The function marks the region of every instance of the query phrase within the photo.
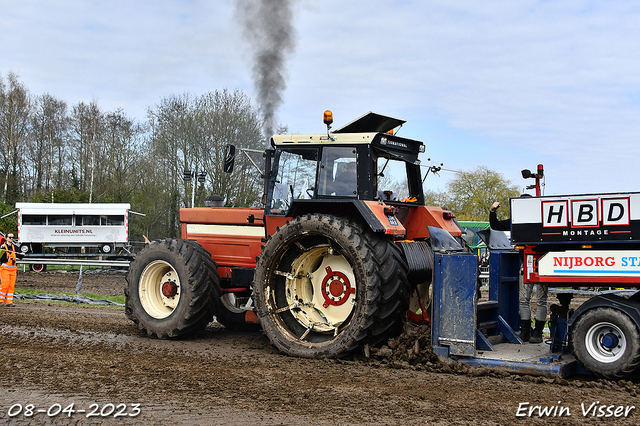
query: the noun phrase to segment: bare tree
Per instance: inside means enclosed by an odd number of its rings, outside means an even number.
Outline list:
[[[165,192],[162,197],[165,207],[163,216],[169,220],[162,224],[172,238],[176,236],[178,224],[178,209],[185,205],[186,191],[183,192],[182,180],[183,172],[187,166],[187,161],[194,139],[194,115],[192,110],[195,100],[190,94],[174,95],[162,99],[155,109],[148,110],[148,115],[151,132],[149,141],[150,155],[156,166],[153,171],[157,176],[158,180],[164,180]]]
[[[71,142],[70,150],[73,161],[71,173],[74,183],[74,187],[81,191],[89,192],[89,199],[93,199],[93,184],[95,177],[96,154],[98,150],[98,144],[101,143],[104,131],[104,116],[97,104],[95,100],[88,104],[81,102],[74,106],[71,116],[70,133]]]
[[[179,208],[190,205],[192,185],[198,183],[194,181],[187,183],[183,181],[183,174],[185,170],[207,171],[206,182],[198,192],[198,204],[202,205],[203,199],[207,193],[213,192],[224,197],[229,205],[255,205],[260,199],[262,183],[258,173],[244,156],[238,156],[235,172],[231,175],[223,173],[224,149],[227,144],[233,144],[246,148],[263,148],[260,127],[260,122],[257,111],[252,107],[247,97],[240,91],[232,92],[225,90],[208,93],[198,97],[187,94],[165,98],[154,109],[149,111],[150,132],[150,155],[155,164],[155,172],[162,176],[166,190],[165,201],[171,208],[167,216],[169,220],[166,227],[173,233],[177,232],[179,222],[178,217]]]
[[[68,139],[68,119],[66,103],[53,97],[49,93],[36,98],[31,117],[31,147],[27,155],[30,161],[33,188],[37,191],[43,190],[52,194],[54,189],[64,186],[68,183],[66,169],[68,167],[66,154]]]
[[[251,163],[245,154],[238,154],[234,174],[223,173],[225,145],[230,144],[243,148],[262,150],[266,144],[261,134],[261,123],[257,112],[252,106],[248,98],[241,91],[229,92],[225,90],[206,94],[202,96],[198,107],[203,133],[197,153],[201,165],[208,172],[206,189],[223,197],[228,205],[237,206],[253,206],[259,203],[262,193],[263,182],[260,178],[260,173]],[[248,154],[256,157],[254,161],[262,169],[262,155]]]
[[[29,116],[31,105],[28,89],[18,80],[18,75],[10,72],[7,77],[7,84],[5,85],[0,77],[0,152],[2,156],[4,168],[4,182],[2,196],[4,203],[11,203],[19,197],[17,193],[19,186],[17,180],[19,169],[22,165],[22,152],[20,148],[24,148],[27,140],[29,128]],[[9,194],[10,188],[13,193]]]
[[[138,185],[137,165],[139,161],[140,154],[142,127],[132,119],[127,117],[123,110],[119,109],[114,112],[105,115],[105,133],[102,146],[101,170],[100,179],[97,188],[101,189],[97,195],[112,202],[126,202]]]

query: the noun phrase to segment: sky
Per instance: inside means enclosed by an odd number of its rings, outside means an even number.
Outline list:
[[[333,111],[335,129],[370,111],[408,120],[398,135],[422,141],[427,145],[422,164],[444,164],[439,176],[429,176],[424,187],[442,192],[456,171],[472,171],[481,165],[497,171],[519,188],[534,182],[522,179],[520,171],[545,165],[545,195],[640,191],[640,175],[638,171],[640,123],[640,5],[634,1],[509,1],[293,0],[292,17],[294,44],[285,57],[283,102],[276,112],[276,121],[294,133],[321,133],[326,129],[321,119],[326,108]],[[71,105],[94,100],[107,112],[120,108],[131,118],[144,121],[147,111],[169,95],[241,89],[255,102],[257,93],[252,77],[253,56],[233,0],[137,0],[93,2],[66,0],[0,0],[0,78],[13,71],[35,97],[47,93]]]

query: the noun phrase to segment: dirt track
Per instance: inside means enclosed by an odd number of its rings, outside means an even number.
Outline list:
[[[121,424],[267,424],[335,425],[350,424],[510,424],[518,419],[516,415],[520,403],[549,407],[568,407],[572,415],[558,418],[528,418],[540,423],[579,424],[599,419],[582,417],[581,404],[588,406],[597,401],[604,405],[637,406],[627,418],[603,419],[610,424],[640,424],[640,389],[636,383],[595,381],[583,377],[571,380],[512,375],[480,369],[469,369],[435,363],[411,365],[405,362],[313,360],[290,358],[277,353],[261,333],[232,333],[213,323],[197,338],[181,341],[163,341],[146,338],[125,318],[123,309],[18,302],[15,308],[0,308],[0,352],[3,361],[0,367],[0,423],[19,424]],[[78,274],[41,274],[19,273],[18,286],[54,291],[74,291]],[[105,294],[122,294],[125,283],[123,274],[84,274],[83,291]],[[8,410],[15,404],[34,404],[35,408],[55,411],[72,403],[88,412],[49,418],[45,412],[26,418],[24,412],[9,419]],[[140,403],[138,417],[86,417],[92,403],[109,413],[111,403],[129,413],[134,413],[133,403]]]

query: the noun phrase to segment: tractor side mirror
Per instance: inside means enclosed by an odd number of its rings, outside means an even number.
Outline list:
[[[235,146],[230,144],[226,145],[225,149],[224,172],[228,173],[232,173],[233,171],[235,159]]]

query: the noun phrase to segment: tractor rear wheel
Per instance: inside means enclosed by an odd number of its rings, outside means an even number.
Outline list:
[[[195,242],[184,240],[166,240],[153,242],[140,252],[131,263],[127,279],[128,285],[125,289],[126,301],[125,312],[128,317],[150,336],[161,338],[174,338],[188,336],[204,329],[213,319],[220,295],[219,278],[216,265],[208,252]]]
[[[616,309],[604,307],[589,310],[582,314],[573,325],[572,344],[574,355],[587,371],[599,377],[609,379],[618,379],[623,378],[637,370],[640,365],[640,334],[633,320],[626,314]]]
[[[407,278],[407,268],[399,248],[383,235],[374,233],[365,225],[330,215],[310,214],[295,219],[281,227],[266,243],[257,264],[254,279],[254,300],[262,328],[274,346],[286,354],[309,358],[341,357],[366,344],[376,345],[400,333],[407,313],[410,287]]]

